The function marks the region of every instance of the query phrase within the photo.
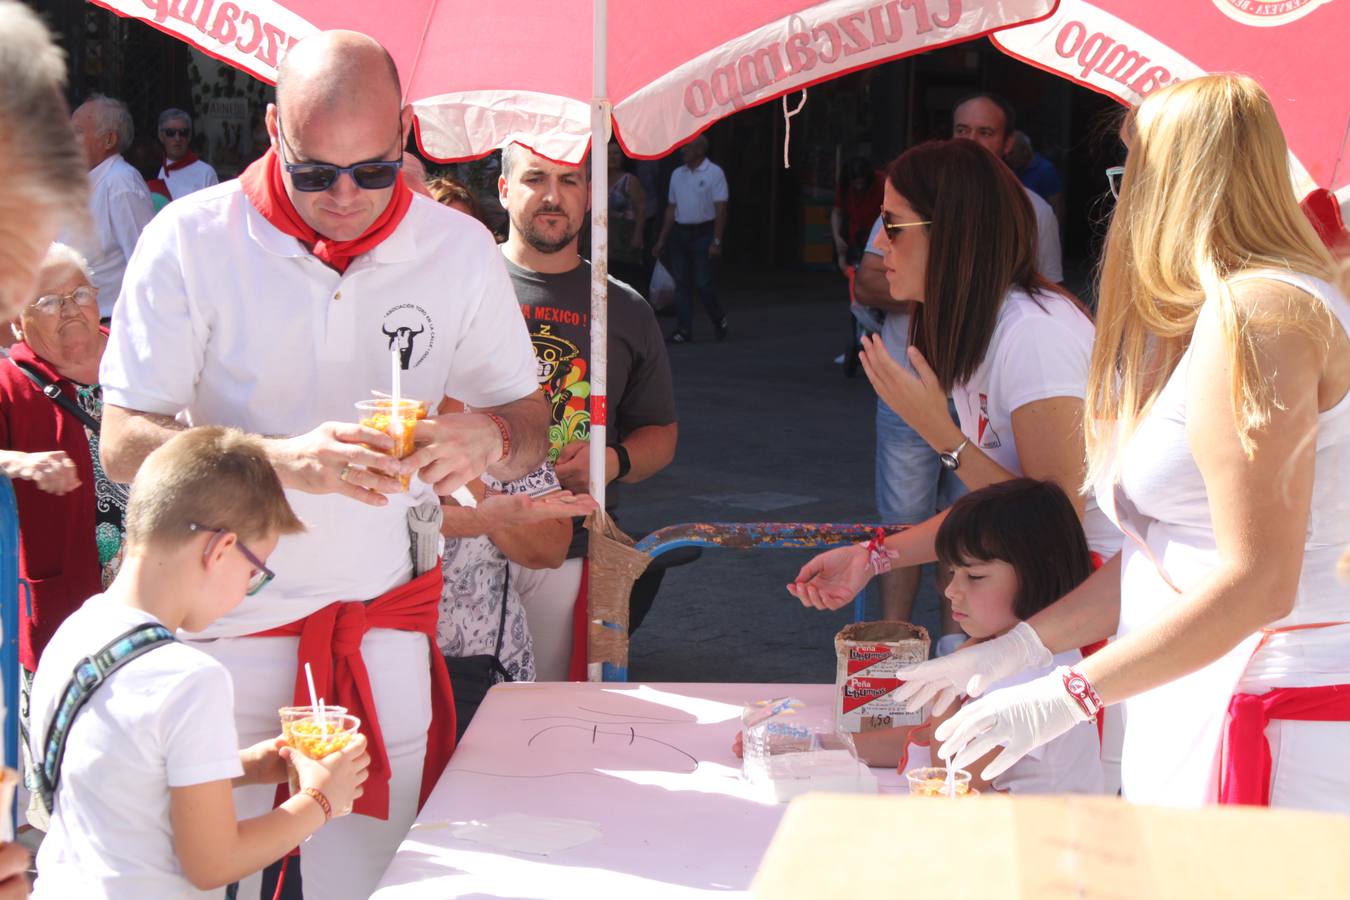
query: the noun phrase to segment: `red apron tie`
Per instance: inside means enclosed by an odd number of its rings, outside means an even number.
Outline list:
[[[343,707],[361,720],[361,731],[367,738],[371,764],[363,795],[355,804],[353,812],[379,819],[388,819],[390,765],[360,645],[365,634],[373,628],[421,632],[430,643],[432,719],[428,734],[419,804],[424,803],[454,751],[455,713],[450,678],[434,638],[443,581],[440,565],[370,601],[337,601],[293,623],[250,635],[254,637],[299,636],[295,705],[310,704],[303,665],[310,664],[317,692],[327,700]],[[284,799],[287,788],[282,784],[278,795]]]
[[[1350,722],[1350,684],[1319,687],[1290,687],[1274,689],[1264,694],[1235,694],[1230,702],[1228,723],[1225,731],[1219,793],[1219,803],[1269,806],[1272,758],[1265,730],[1272,720]]]

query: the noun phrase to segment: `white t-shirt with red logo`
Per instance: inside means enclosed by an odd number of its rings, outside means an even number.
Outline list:
[[[1062,397],[1085,399],[1088,367],[1096,328],[1080,307],[1059,293],[1045,291],[1032,296],[1016,288],[1005,297],[986,356],[968,381],[954,386],[952,392],[962,432],[989,457],[1015,475],[1023,474],[1012,428],[1012,413],[1021,407],[1040,400]],[[1094,497],[1088,497],[1084,526],[1090,549],[1108,558],[1120,550],[1121,534],[1098,508]]]

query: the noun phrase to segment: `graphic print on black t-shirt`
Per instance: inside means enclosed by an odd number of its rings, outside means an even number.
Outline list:
[[[576,343],[555,332],[549,323],[532,327],[531,340],[537,357],[539,382],[544,388],[551,411],[549,461],[556,461],[563,446],[573,441],[590,439],[588,401],[590,394],[587,361],[583,352]],[[534,312],[551,309],[546,307],[535,307]]]

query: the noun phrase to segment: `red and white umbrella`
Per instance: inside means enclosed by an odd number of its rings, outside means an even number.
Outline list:
[[[1237,72],[1253,76],[1271,96],[1289,145],[1296,190],[1325,232],[1339,229],[1339,207],[1350,203],[1350,81],[1350,56],[1345,47],[1350,34],[1350,3],[1323,0],[1063,0],[1052,17],[992,35],[993,43],[1008,54],[1133,106],[1159,87],[1204,73]],[[1316,189],[1333,192],[1337,203]]]
[[[671,4],[632,0],[519,0],[504,4],[410,0],[382,3],[361,0],[91,0],[123,16],[139,19],[263,80],[274,83],[278,61],[292,43],[320,29],[348,28],[376,37],[393,55],[417,116],[416,135],[424,154],[441,162],[477,158],[515,140],[550,159],[578,164],[591,146],[605,147],[612,129],[632,157],[660,157],[732,112],[858,69],[1050,16],[1059,0],[692,0]],[[592,172],[592,331],[591,492],[603,506],[606,381],[607,173],[603,165]]]

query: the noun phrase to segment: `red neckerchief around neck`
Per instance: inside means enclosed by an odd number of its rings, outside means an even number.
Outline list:
[[[269,148],[264,156],[250,165],[239,177],[245,195],[262,216],[275,227],[305,244],[314,256],[340,273],[344,273],[352,260],[374,248],[393,233],[407,212],[412,200],[412,193],[400,173],[395,182],[393,195],[385,209],[362,235],[348,241],[334,241],[317,232],[302,219],[286,192],[282,167],[275,151]]]

